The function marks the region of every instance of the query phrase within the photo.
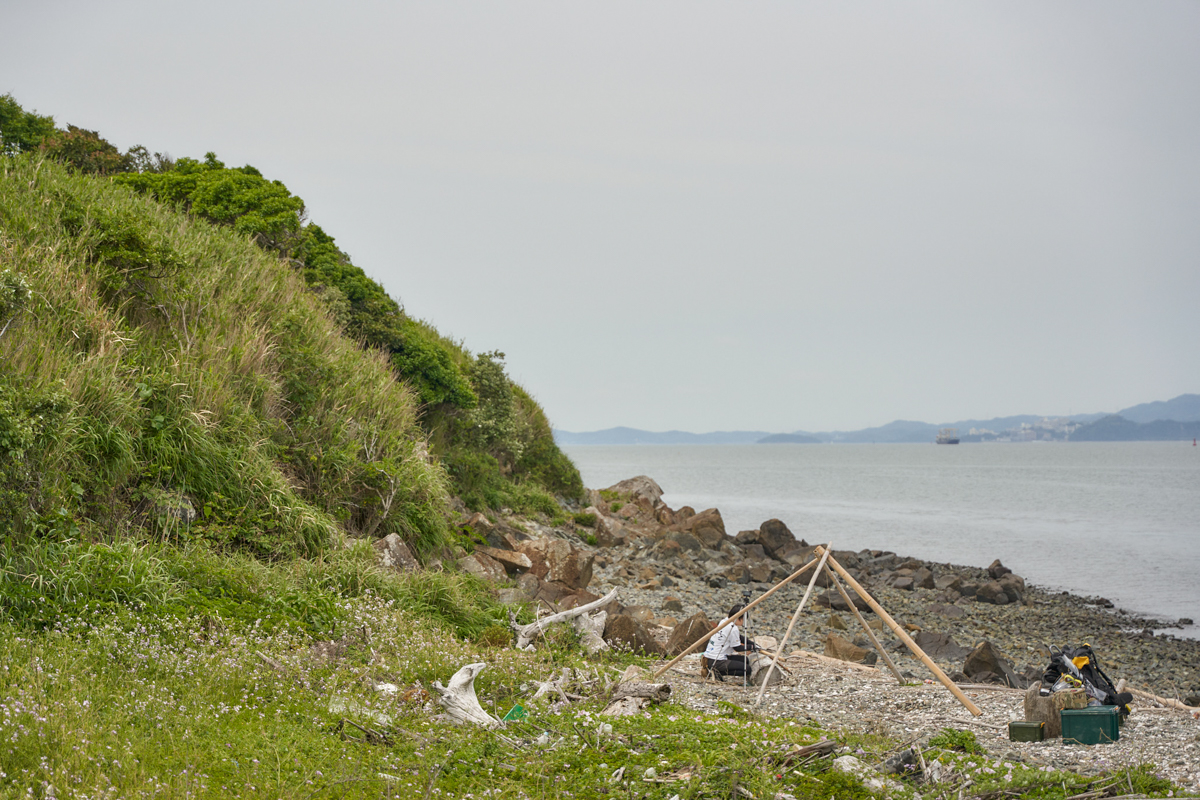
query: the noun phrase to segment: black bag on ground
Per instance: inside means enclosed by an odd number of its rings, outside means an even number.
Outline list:
[[[1051,662],[1043,674],[1041,691],[1043,695],[1049,694],[1054,686],[1065,677],[1072,678],[1081,683],[1088,697],[1098,705],[1111,705],[1119,707],[1119,713],[1123,716],[1129,713],[1133,695],[1128,692],[1118,693],[1114,684],[1101,668],[1099,661],[1091,646],[1086,643],[1078,647],[1051,648]]]

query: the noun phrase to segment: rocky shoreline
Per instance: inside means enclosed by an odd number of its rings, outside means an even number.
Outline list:
[[[766,521],[757,529],[729,535],[718,510],[670,509],[662,500],[662,489],[651,479],[642,475],[590,493],[590,506],[575,515],[574,523],[556,527],[505,517],[493,521],[477,513],[463,522],[482,544],[458,560],[460,567],[501,585],[500,596],[505,602],[535,601],[548,610],[572,608],[617,588],[621,605],[610,613],[604,638],[649,651],[666,652],[693,635],[699,613],[716,622],[731,605],[757,597],[812,558],[814,545],[776,519]],[[1028,585],[997,561],[987,568],[923,561],[879,550],[841,551],[835,547],[833,555],[950,676],[962,682],[1002,681],[1022,687],[1038,677],[1049,661],[1049,647],[1090,643],[1113,681],[1124,679],[1128,686],[1195,705],[1200,702],[1200,642],[1154,631],[1178,623],[1127,614],[1101,598],[1085,598]],[[853,660],[874,657],[863,630],[835,591],[819,581],[820,590],[800,618],[788,646]],[[807,575],[778,592],[750,615],[749,635],[781,637],[808,584]],[[899,669],[920,680],[929,672],[864,604],[859,606]],[[985,639],[992,644],[1005,668],[971,678],[964,674],[965,656]]]

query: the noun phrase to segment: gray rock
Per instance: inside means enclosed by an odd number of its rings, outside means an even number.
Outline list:
[[[681,653],[696,641],[709,633],[713,629],[713,624],[702,611],[695,614],[675,626],[666,645],[666,654],[672,657]]]
[[[1012,570],[1004,566],[998,558],[992,562],[987,569],[988,574],[993,580],[997,580],[1007,574],[1011,573]]]
[[[726,536],[724,522],[718,509],[712,508],[698,513],[677,524],[679,530],[691,533],[707,548],[718,548]]]
[[[419,564],[406,544],[397,533],[392,533],[372,544],[378,562],[382,567],[391,569],[401,572],[411,572],[419,569]]]
[[[643,623],[625,613],[608,617],[603,635],[604,640],[611,645],[624,647],[635,652],[639,652],[649,655],[664,655],[664,650],[649,632]]]
[[[935,589],[935,583],[932,571],[927,568],[923,567],[915,572],[913,576],[913,584],[915,588],[928,589]]]
[[[952,574],[944,574],[935,579],[933,588],[944,591],[952,591],[961,593],[962,581],[959,576]]]
[[[1005,605],[1011,602],[1012,600],[998,581],[993,580],[983,584],[976,589],[975,598],[977,601],[996,605]]]
[[[496,583],[504,580],[507,576],[503,566],[486,554],[480,552],[476,552],[459,559],[457,563],[460,569],[488,582]]]
[[[913,638],[917,645],[930,657],[938,660],[957,661],[969,655],[972,651],[957,644],[949,634],[921,630]]]
[[[785,548],[796,543],[796,538],[782,521],[774,518],[763,522],[760,526],[759,542],[767,553],[773,556]]]
[[[985,673],[989,673],[999,676],[1001,682],[1014,688],[1025,688],[1025,682],[1015,671],[1011,662],[1001,657],[989,640],[983,640],[967,656],[964,662],[963,672],[974,680],[981,682],[988,682]]]

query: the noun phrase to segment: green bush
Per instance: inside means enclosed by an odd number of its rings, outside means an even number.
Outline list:
[[[929,746],[964,752],[970,754],[982,754],[986,752],[977,742],[975,735],[972,731],[943,728],[938,734],[929,740]]]

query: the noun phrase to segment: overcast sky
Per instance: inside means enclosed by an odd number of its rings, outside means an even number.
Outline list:
[[[409,311],[475,351],[504,350],[511,374],[543,403],[555,427],[579,431],[622,425],[650,429],[850,430],[902,418],[935,422],[1013,414],[1105,411],[1200,389],[1200,2],[787,3],[540,3],[68,2],[4,2],[0,91],[57,120],[96,130],[122,148],[139,143],[180,157],[214,151],[230,166],[251,163],[302,197],[314,219]]]

